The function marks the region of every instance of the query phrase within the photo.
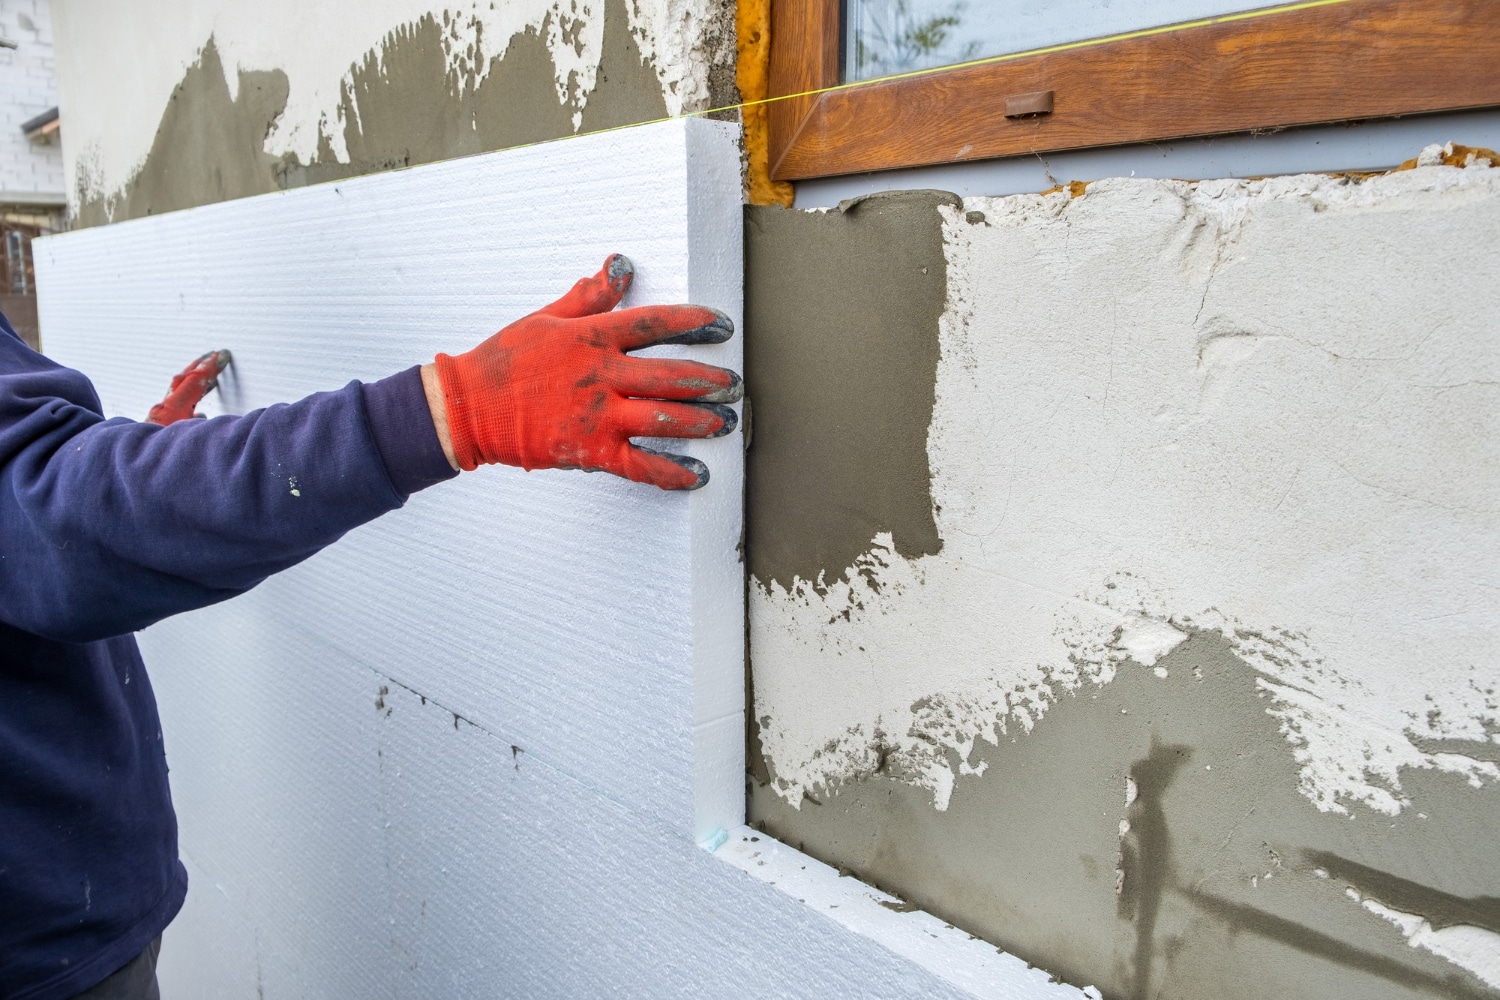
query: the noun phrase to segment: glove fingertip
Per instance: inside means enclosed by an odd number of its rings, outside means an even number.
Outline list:
[[[727,386],[713,391],[697,398],[699,402],[721,404],[738,402],[743,398],[744,390],[743,380],[739,374],[726,370],[729,376],[729,382]]]
[[[715,319],[706,325],[689,330],[677,335],[656,341],[659,344],[673,344],[698,345],[722,343],[732,338],[735,331],[733,320],[720,310],[714,309]]]
[[[738,424],[738,417],[735,411],[727,406],[715,403],[703,403],[702,406],[721,418],[723,422],[720,428],[711,434],[706,436],[711,439],[726,436],[735,430]]]
[[[613,290],[622,295],[633,278],[634,266],[630,259],[622,254],[614,253],[605,261],[604,272]]]
[[[666,460],[678,466],[697,477],[694,482],[676,486],[663,485],[659,482],[654,483],[662,489],[676,491],[693,491],[701,488],[709,482],[710,474],[707,465],[698,459],[683,455],[658,451],[642,446],[634,446],[644,453]]]

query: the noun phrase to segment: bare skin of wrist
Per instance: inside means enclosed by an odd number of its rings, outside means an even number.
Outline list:
[[[454,450],[447,417],[446,408],[440,383],[434,363],[421,366],[420,374],[426,398],[438,438],[446,459],[455,470],[459,469]]]

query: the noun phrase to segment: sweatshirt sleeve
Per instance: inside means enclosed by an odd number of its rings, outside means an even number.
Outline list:
[[[173,614],[227,599],[319,551],[351,529],[403,504],[410,493],[456,474],[442,456],[416,367],[375,384],[360,383],[239,416],[180,421],[166,427],[119,418],[104,420],[97,396],[87,378],[28,349],[0,315],[0,620],[25,631],[59,641],[89,641],[131,632]]]

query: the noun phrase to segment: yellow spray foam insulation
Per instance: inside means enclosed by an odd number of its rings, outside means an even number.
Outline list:
[[[795,190],[790,182],[772,180],[769,168],[769,148],[768,105],[759,102],[769,96],[769,78],[771,19],[771,0],[738,0],[736,12],[736,83],[743,101],[748,103],[741,108],[748,164],[749,201],[755,205],[778,204],[789,208],[792,204]]]

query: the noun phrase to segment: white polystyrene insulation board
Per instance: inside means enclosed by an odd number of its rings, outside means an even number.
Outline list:
[[[241,412],[358,380],[375,380],[445,351],[457,353],[556,297],[618,250],[637,263],[637,279],[625,305],[692,301],[721,309],[739,322],[741,263],[738,153],[730,125],[680,121],[600,139],[573,140],[205,207],[38,241],[36,255],[48,354],[93,376],[107,414],[142,417],[179,367],[208,348],[229,347],[236,357],[233,377],[207,407]],[[684,445],[713,469],[710,485],[692,494],[668,493],[601,474],[490,468],[414,496],[405,509],[363,529],[251,598],[264,621],[332,636],[347,654],[635,807],[702,836],[741,818],[742,702],[741,437]],[[712,348],[657,349],[738,369],[742,353],[739,338]],[[142,637],[149,655],[178,625],[168,622]],[[696,783],[705,797],[695,806],[694,761],[716,765]]]
[[[163,996],[253,1000],[287,997],[826,997],[1027,1000],[1076,1000],[1081,994],[929,915],[883,908],[890,898],[746,827],[736,829],[714,855],[473,725],[453,722],[451,713],[309,639],[318,658],[317,676],[302,684],[304,664],[266,654],[252,643],[226,654],[236,669],[261,659],[257,682],[238,675],[224,683],[158,682],[170,751],[213,747],[217,764],[188,759],[172,770],[192,888],[185,909],[167,935],[162,954]],[[184,642],[225,634],[237,601],[190,616]]]
[[[158,696],[191,888],[184,911],[165,936],[161,976],[166,997],[796,996],[1062,998],[1080,994],[932,917],[882,908],[881,895],[782,845],[764,854],[743,820],[743,575],[739,558],[742,438],[678,445],[711,465],[713,482],[694,494],[669,494],[602,475],[489,468],[438,486],[242,597],[154,625],[139,636]],[[35,243],[44,349],[93,378],[107,414],[141,418],[185,361],[210,348],[231,347],[236,368],[203,410],[233,413],[383,375],[468,346],[555,297],[617,250],[633,258],[638,276],[625,305],[693,300],[741,318],[740,160],[731,126],[691,119],[457,160],[66,234]],[[740,368],[740,338],[715,347],[656,350]]]

